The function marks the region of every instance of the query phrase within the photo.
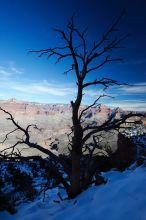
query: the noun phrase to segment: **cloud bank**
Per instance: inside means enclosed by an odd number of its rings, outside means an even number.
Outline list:
[[[25,77],[24,70],[17,68],[12,62],[8,67],[0,65],[0,99],[8,99],[14,97],[17,99],[20,99],[30,101],[43,102],[50,103],[48,102],[57,103],[70,103],[70,101],[75,99],[77,90],[77,87],[72,83],[49,82],[46,80],[38,81],[40,80],[31,80]],[[118,87],[114,87],[109,90],[105,92],[97,87],[89,89],[84,91],[85,95],[83,96],[83,100],[84,104],[89,104],[93,102],[99,95],[104,94],[108,94],[116,97],[115,102],[114,100],[104,99],[103,103],[108,105],[112,107],[120,107],[126,110],[133,110],[146,111],[146,100],[141,98],[141,95],[146,95],[146,82],[138,82],[140,83],[135,83],[131,86],[126,86],[126,85]]]

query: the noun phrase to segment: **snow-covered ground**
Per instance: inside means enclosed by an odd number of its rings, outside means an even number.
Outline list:
[[[13,215],[10,214],[6,211],[0,212],[0,220],[77,220],[75,219],[86,220],[95,219],[102,220],[146,220],[146,163],[145,161],[145,165],[137,168],[136,163],[128,169],[123,172],[119,172],[114,170],[101,174],[107,179],[107,183],[105,185],[95,186],[91,187],[76,198],[72,200],[67,200],[61,201],[57,195],[59,191],[63,198],[67,197],[66,196],[64,191],[60,189],[56,188],[51,189],[46,192],[45,196],[45,200],[43,202],[43,193],[39,194],[33,202],[32,201],[24,203],[24,199],[22,202],[17,208],[18,212]],[[146,130],[145,126],[140,125],[125,131],[124,133],[127,137],[132,138],[137,147],[137,159],[142,158],[146,161]],[[16,164],[14,168],[20,169],[20,171],[29,174],[33,179],[33,185],[40,190],[41,185],[45,184],[46,179],[44,178],[45,170],[38,168],[39,171],[35,177],[33,175],[33,171],[31,167],[24,163],[25,164]],[[8,174],[7,165],[2,164],[0,176],[4,179],[4,175],[7,173],[9,177],[13,174],[10,173],[11,169]],[[13,190],[13,187],[5,183],[2,191],[9,191]],[[36,163],[36,168],[38,166]]]
[[[42,201],[42,197],[38,198],[34,202],[26,203],[21,204],[18,208],[18,212],[16,214],[12,215],[5,211],[0,213],[0,220],[78,220],[76,219],[85,220],[93,219],[104,220],[146,220],[146,167],[142,166],[144,167],[132,168],[123,172],[113,171],[108,172],[103,174],[108,180],[107,184],[98,186],[94,186],[90,188],[74,199],[69,201],[65,200],[58,203],[54,202],[54,200],[60,200],[57,196],[58,189],[56,188],[48,191],[46,197],[45,202]]]
[[[129,129],[126,128],[122,133],[126,135],[127,137],[131,137],[136,136],[134,137],[144,135],[146,134],[146,126],[142,124],[137,124],[135,125]]]

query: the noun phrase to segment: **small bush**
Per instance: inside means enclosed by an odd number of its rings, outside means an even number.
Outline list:
[[[4,194],[0,195],[0,205],[1,203],[0,207],[0,211],[5,211],[6,209],[9,213],[13,214],[16,213],[15,202],[12,198],[12,194],[8,193],[4,193],[6,194],[2,193]]]
[[[13,171],[13,176],[11,178],[12,185],[14,188],[16,192],[23,192],[25,198],[26,197],[28,199],[33,200],[36,194],[36,190],[33,187],[33,182],[31,176],[26,173],[22,172],[18,169],[16,169],[14,173]]]

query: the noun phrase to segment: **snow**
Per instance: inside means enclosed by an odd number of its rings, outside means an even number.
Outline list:
[[[137,160],[140,158],[146,159],[146,126],[142,124],[141,125],[137,124],[138,125],[135,125],[131,128],[130,129],[126,129],[122,132],[126,137],[131,138],[132,141],[135,145],[137,149],[137,154],[136,156]]]
[[[92,219],[105,220],[145,220],[146,218],[146,186],[145,188],[146,180],[146,167],[141,167],[135,168],[134,167],[123,172],[114,171],[114,170],[102,174],[108,181],[106,185],[95,186],[91,187],[76,198],[70,201],[66,200],[62,201],[59,203],[53,202],[60,199],[57,197],[58,187],[47,191],[45,202],[42,201],[42,197],[37,198],[34,202],[26,203],[21,204],[18,208],[18,213],[11,215],[5,211],[0,213],[0,220],[52,220],[77,220],[75,219],[86,220]]]
[[[146,166],[137,167],[135,162],[130,168],[123,172],[119,172],[115,170],[110,171],[102,174],[107,180],[107,184],[98,186],[93,186],[73,200],[67,200],[61,201],[57,195],[59,191],[64,199],[66,196],[65,192],[57,187],[47,191],[45,196],[45,200],[43,203],[43,193],[36,198],[34,202],[21,203],[17,208],[18,212],[16,214],[12,215],[5,211],[0,213],[0,220],[60,220],[77,220],[75,219],[86,220],[95,219],[102,220],[146,220],[146,186],[145,188],[146,180]],[[128,129],[123,132],[127,137],[131,138],[137,147],[137,159],[142,157],[146,160],[146,128],[142,125],[136,126],[128,130]],[[39,172],[37,176],[33,177],[33,171],[28,165],[24,163],[25,164],[16,164],[16,168],[20,169],[20,171],[29,174],[33,179],[33,185],[40,191],[41,186],[47,181],[44,178],[44,174],[45,170],[39,167]],[[2,164],[0,176],[4,178],[4,176],[6,173],[7,164]],[[13,190],[12,186],[5,183],[3,190],[5,191],[9,191]],[[60,203],[56,202],[60,200]]]

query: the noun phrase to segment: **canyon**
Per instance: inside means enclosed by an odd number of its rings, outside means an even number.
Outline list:
[[[15,119],[22,127],[26,128],[30,124],[35,124],[37,127],[30,129],[30,135],[32,141],[39,144],[45,148],[52,149],[50,150],[55,151],[56,154],[61,153],[67,153],[68,138],[67,134],[69,134],[71,130],[72,121],[71,120],[71,106],[66,104],[42,104],[33,102],[21,101],[14,99],[4,101],[0,100],[0,107],[11,113]],[[93,122],[98,124],[102,123],[115,111],[104,105],[101,105],[100,108],[97,107],[89,109],[84,116],[85,123],[89,123]],[[1,111],[0,112],[0,141],[2,142],[4,139],[6,134],[11,131],[15,129],[14,126],[10,120],[7,120],[8,116]],[[11,134],[10,134],[8,138],[5,142],[0,144],[0,150],[4,150],[3,149],[13,145],[19,138],[23,138],[20,131],[17,131]],[[117,141],[117,134],[110,133],[112,134],[106,134],[106,139],[105,137],[101,145],[105,146],[109,145],[113,150],[116,149]],[[40,153],[33,149],[30,149],[26,146],[21,146],[19,150],[23,155],[39,155]],[[116,117],[120,117],[120,115],[125,113],[120,108],[116,116]],[[80,110],[84,109],[86,106],[82,105]]]

